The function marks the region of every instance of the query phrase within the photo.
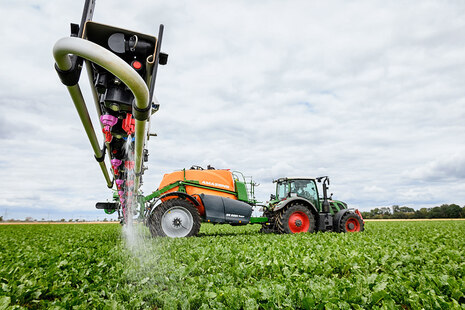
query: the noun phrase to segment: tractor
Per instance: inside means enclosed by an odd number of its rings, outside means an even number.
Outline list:
[[[269,204],[264,209],[264,216],[269,220],[262,224],[262,232],[291,233],[323,231],[348,232],[356,232],[364,230],[364,222],[360,212],[357,210],[349,209],[346,203],[332,199],[332,193],[330,198],[328,198],[327,192],[330,181],[328,176],[314,178],[280,178],[273,181],[276,185],[276,195],[271,195]],[[323,197],[319,196],[317,183],[322,183],[322,187]]]
[[[185,169],[164,175],[158,189],[151,194],[141,199],[141,205],[140,214],[153,236],[185,237],[198,235],[201,221],[216,224],[244,225],[251,224],[262,224],[262,232],[286,233],[290,234],[304,232],[327,231],[348,232],[363,231],[364,224],[360,213],[347,208],[344,202],[328,199],[327,194],[329,180],[327,176],[314,179],[306,178],[283,178],[276,180],[276,195],[271,195],[270,203],[259,206],[254,196],[254,188],[257,184],[251,179],[248,183],[245,178],[240,172],[232,172],[228,169],[215,169],[209,166],[206,170],[198,166],[194,166],[189,169]],[[263,211],[263,216],[257,217],[251,216],[255,207],[261,207]],[[323,197],[318,196],[317,182],[323,183]]]

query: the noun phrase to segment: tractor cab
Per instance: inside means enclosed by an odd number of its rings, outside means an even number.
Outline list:
[[[332,199],[327,192],[330,182],[328,176],[324,176],[316,178],[280,178],[273,181],[276,185],[276,194],[272,195],[269,203],[264,210],[264,215],[270,220],[262,225],[262,232],[276,232],[289,233],[322,231],[335,231],[339,232],[354,231],[363,231],[364,227],[363,218],[358,210],[348,209],[346,203]],[[322,186],[317,186],[318,182]]]
[[[288,198],[297,197],[303,198],[309,201],[320,212],[329,212],[329,203],[327,195],[327,190],[329,183],[329,179],[326,175],[322,177],[314,178],[281,178],[274,181],[276,184],[276,196],[272,195],[271,200],[275,200],[280,201],[288,199]],[[320,198],[317,183],[322,183],[322,190],[323,196]]]
[[[273,181],[276,183],[276,195],[271,195],[271,202],[272,204],[295,197],[303,198],[310,202],[317,210],[319,212],[328,212],[334,214],[342,210],[347,208],[347,204],[344,202],[332,199],[332,193],[329,198],[327,191],[329,187],[330,181],[328,176],[321,176],[323,177],[311,178],[281,178]],[[318,188],[317,183],[321,183],[320,189]]]
[[[316,185],[315,179],[303,178],[282,178],[275,181],[277,183],[276,188],[276,194],[275,199],[279,201],[284,200],[290,197],[299,197],[304,198],[310,201],[313,205],[319,209],[319,200],[318,189]]]

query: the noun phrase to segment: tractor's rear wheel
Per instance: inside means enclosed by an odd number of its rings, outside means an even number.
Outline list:
[[[187,200],[178,198],[170,199],[164,202],[153,211],[148,222],[150,231],[153,236],[165,236],[174,238],[183,237],[188,237],[197,235],[200,229],[200,217],[197,209]]]
[[[277,218],[277,226],[281,232],[290,234],[304,232],[315,232],[315,220],[313,215],[309,209],[303,205],[299,204],[294,204],[280,213]]]
[[[340,222],[339,229],[340,232],[360,232],[364,230],[364,225],[363,221],[359,215],[355,213],[346,212],[343,216]]]

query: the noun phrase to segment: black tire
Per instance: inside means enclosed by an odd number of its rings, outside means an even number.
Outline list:
[[[270,224],[266,225],[266,223],[262,223],[261,226],[262,224],[261,230],[260,228],[259,232],[262,233],[266,234],[275,233],[275,231],[274,227]]]
[[[263,214],[263,216],[268,218],[268,222],[266,223],[262,223],[261,226],[262,226],[259,232],[262,233],[268,234],[271,233],[279,233],[279,232],[276,227],[275,222],[276,222],[275,215],[273,212],[266,210],[265,211]]]
[[[283,210],[278,214],[276,223],[278,228],[280,232],[290,234],[304,232],[314,232],[316,227],[314,217],[312,213],[306,206],[299,204],[293,204],[293,205]]]
[[[339,232],[360,232],[364,231],[364,225],[363,221],[359,215],[355,213],[350,212],[346,212],[341,219],[339,226]]]
[[[178,237],[185,237],[196,236],[200,229],[201,219],[198,210],[187,200],[179,198],[173,198],[175,199],[170,199],[164,202],[153,210],[147,223],[152,236],[171,237],[175,238]]]

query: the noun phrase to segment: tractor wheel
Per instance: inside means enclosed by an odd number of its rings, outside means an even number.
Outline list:
[[[360,232],[364,230],[364,225],[363,221],[359,215],[355,213],[346,212],[343,216],[340,222],[339,229],[340,232]]]
[[[268,218],[268,222],[266,223],[262,223],[261,226],[262,226],[259,232],[262,233],[268,234],[269,233],[279,233],[279,232],[276,228],[275,221],[276,221],[274,213],[267,210],[265,210],[264,214],[263,212],[263,217],[267,217]]]
[[[277,220],[277,225],[281,232],[290,234],[304,232],[315,232],[315,220],[313,215],[309,209],[303,205],[299,204],[295,204],[290,207],[284,210],[278,215]]]
[[[258,231],[261,233],[269,234],[270,233],[274,233],[275,231],[274,227],[268,223],[270,225],[266,225],[266,223],[263,223],[261,229]]]
[[[178,198],[170,199],[164,202],[153,211],[148,222],[150,231],[153,236],[165,236],[174,238],[181,237],[188,237],[197,235],[200,229],[200,216],[197,209],[187,200]]]

